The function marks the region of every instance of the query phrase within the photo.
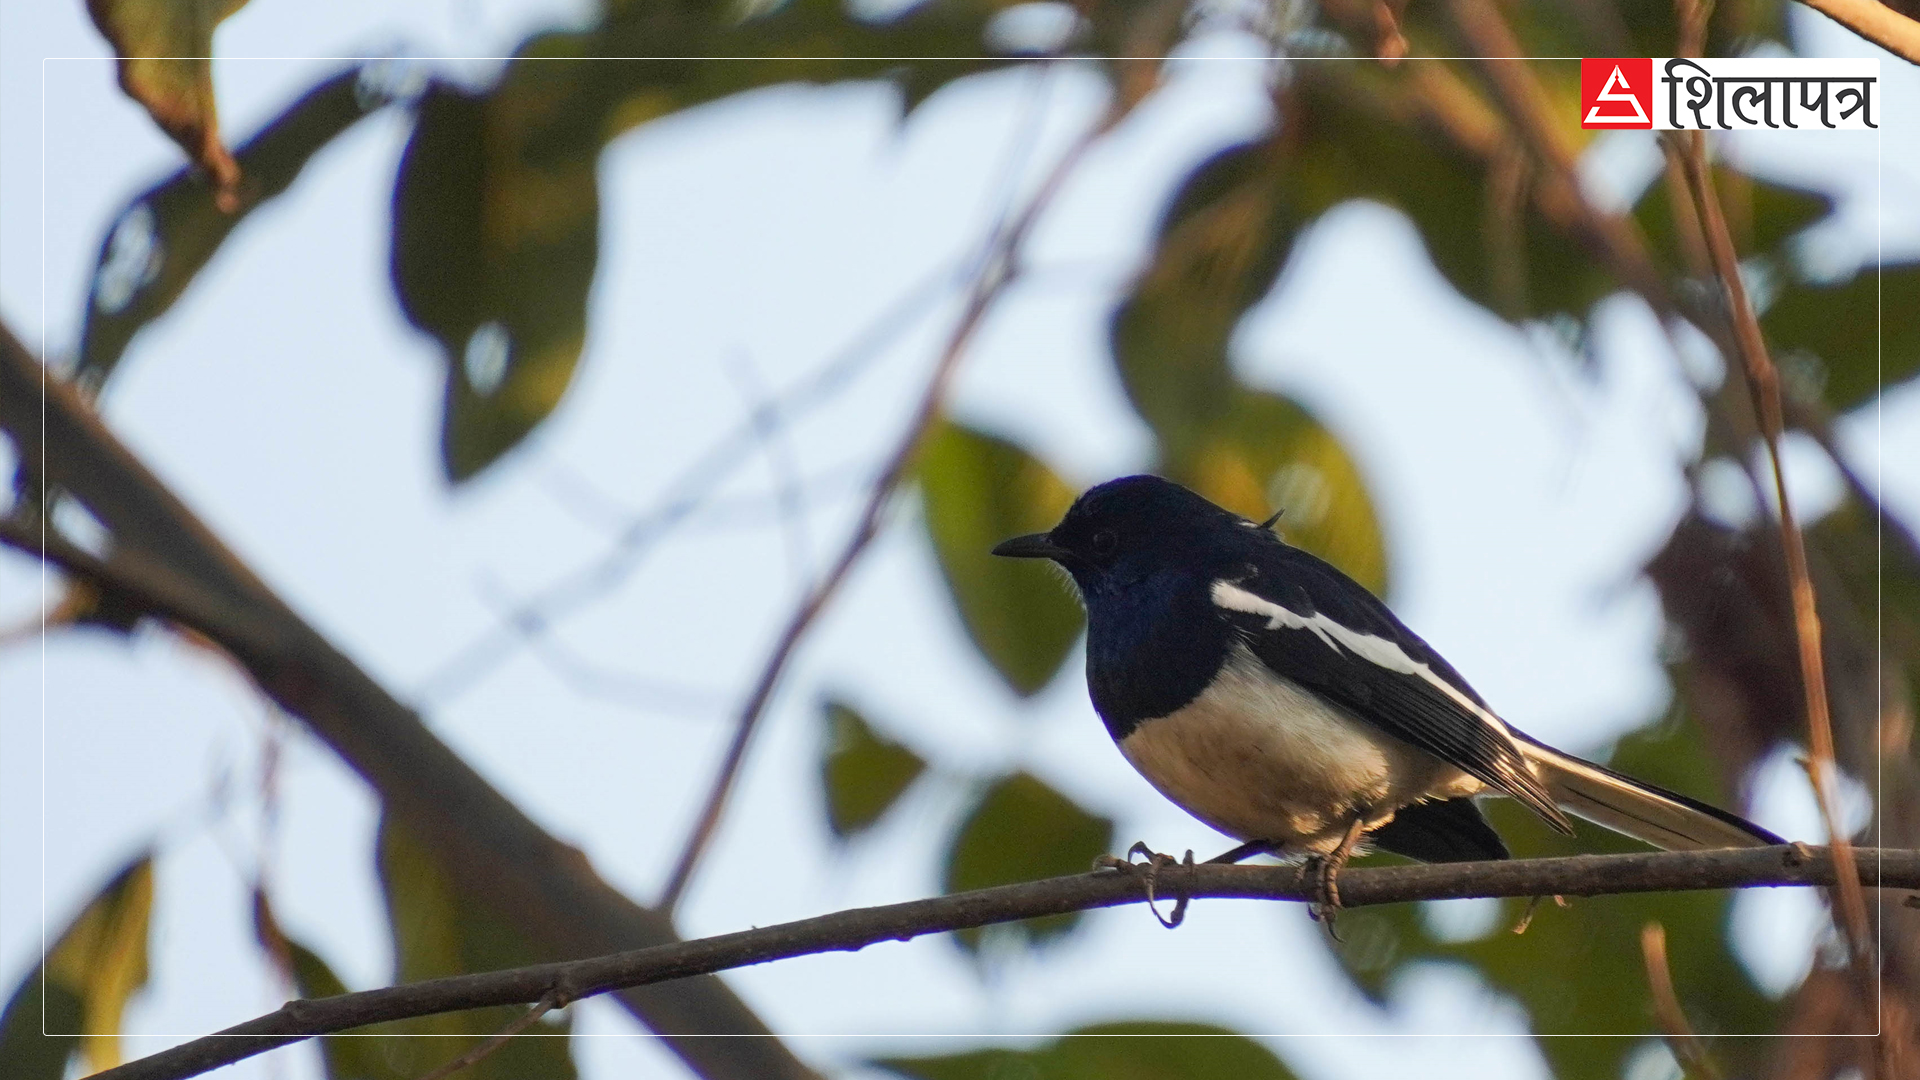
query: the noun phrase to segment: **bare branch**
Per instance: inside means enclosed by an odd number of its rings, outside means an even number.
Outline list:
[[[1771,462],[1778,506],[1780,532],[1787,563],[1813,763],[1810,773],[1836,859],[1842,869],[1839,882],[1841,921],[1864,990],[1871,998],[1875,982],[1872,971],[1872,943],[1863,896],[1852,870],[1853,855],[1845,830],[1840,827],[1832,790],[1836,770],[1819,618],[1803,540],[1788,496],[1780,446],[1785,425],[1779,377],[1746,293],[1738,261],[1706,159],[1704,137],[1696,131],[1680,147],[1688,183],[1714,268],[1723,289],[1737,339],[1744,372]]]
[[[1108,870],[819,916],[795,922],[579,961],[457,976],[321,999],[295,1001],[267,1015],[98,1074],[95,1080],[180,1080],[308,1037],[414,1016],[538,1001],[556,993],[572,1000],[629,987],[825,952],[854,951],[876,943],[1047,915],[1145,902],[1156,881],[1144,873]],[[1596,896],[1643,892],[1833,884],[1835,866],[1827,851],[1796,844],[1772,848],[1650,853],[1349,869],[1340,876],[1341,900],[1349,908],[1411,901],[1469,897]],[[1194,865],[1161,870],[1157,889],[1191,898],[1234,898],[1314,902],[1318,895],[1316,877],[1302,865]],[[1865,882],[1891,888],[1920,888],[1920,851],[1864,849],[1860,852],[1871,873]]]
[[[1800,0],[1804,5],[1822,13],[1865,39],[1878,45],[1912,63],[1920,64],[1920,23],[1897,12],[1877,0]]]
[[[767,393],[750,356],[742,352],[730,367],[747,406],[763,456],[776,486],[776,495],[793,581],[803,588],[811,578],[812,561],[803,478],[791,432],[778,406]]]
[[[602,664],[572,648],[541,619],[527,615],[501,583],[484,576],[476,587],[481,599],[503,619],[503,624],[517,629],[527,642],[530,654],[578,695],[658,715],[672,715],[710,720],[722,712],[726,698],[722,690],[663,678]]]
[[[627,522],[608,551],[597,559],[570,572],[523,601],[507,623],[480,634],[439,667],[420,687],[421,698],[440,701],[466,687],[525,643],[525,635],[510,623],[524,618],[550,623],[609,594],[658,542],[712,501],[721,481],[750,456],[760,439],[751,417],[721,438],[680,473],[657,506]],[[914,285],[821,368],[778,396],[774,404],[790,422],[831,400],[882,355],[885,347],[907,330],[944,294],[959,272],[945,266]]]
[[[1721,1080],[1721,1076],[1686,1017],[1673,983],[1667,952],[1664,926],[1656,920],[1643,926],[1641,946],[1656,1017],[1666,1034],[1668,1046],[1690,1080]]]
[[[508,1041],[525,1030],[555,1008],[565,1005],[561,992],[556,989],[548,992],[527,1012],[510,1023],[500,1031],[477,1044],[461,1055],[423,1075],[419,1080],[440,1080],[473,1065],[505,1046]]]
[[[1124,114],[1112,111],[1071,146],[1020,213],[997,230],[983,251],[969,299],[948,339],[903,434],[872,487],[856,527],[833,564],[791,616],[740,713],[733,736],[716,777],[681,854],[671,872],[657,907],[670,914],[681,898],[718,825],[751,738],[798,643],[879,533],[883,513],[909,474],[925,436],[941,415],[948,386],[958,363],[991,306],[1017,274],[1019,254],[1026,235],[1088,148]]]
[[[379,793],[385,805],[424,838],[445,870],[468,891],[508,914],[536,947],[553,956],[579,956],[678,940],[666,917],[639,906],[603,881],[580,853],[545,832],[429,731],[420,719],[289,608],[108,430],[69,385],[52,377],[9,330],[0,324],[0,424],[12,438],[20,457],[87,506],[113,537],[112,555],[106,561],[47,535],[46,556],[97,582],[125,589],[160,614],[198,630],[239,661],[266,694],[303,721]],[[769,1034],[765,1024],[718,980],[707,979],[665,992],[623,992],[622,1003],[696,1071],[710,1078],[810,1077],[814,1074],[777,1039],[702,1039],[707,1034]],[[23,526],[2,536],[32,553],[41,550],[41,538]]]

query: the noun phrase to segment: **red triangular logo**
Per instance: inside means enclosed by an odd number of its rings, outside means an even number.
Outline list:
[[[1652,128],[1653,80],[1651,60],[1644,58],[1607,59],[1586,58],[1581,61],[1581,125],[1588,128]]]
[[[1638,99],[1629,87],[1620,67],[1615,65],[1597,96],[1595,103],[1589,110],[1583,122],[1587,123],[1604,122],[1650,122],[1650,117],[1642,108]],[[1631,113],[1621,113],[1605,114],[1601,113],[1602,103],[1620,103],[1631,108]]]

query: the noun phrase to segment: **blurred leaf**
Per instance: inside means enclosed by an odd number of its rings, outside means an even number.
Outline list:
[[[825,731],[822,776],[829,828],[837,838],[846,839],[874,824],[925,769],[925,762],[910,749],[875,733],[863,716],[841,701],[828,701],[823,708]]]
[[[1161,220],[1152,261],[1111,320],[1110,341],[1122,381],[1136,410],[1154,428],[1169,459],[1186,458],[1230,407],[1235,386],[1227,358],[1228,340],[1247,308],[1268,291],[1301,226],[1282,196],[1277,177],[1281,147],[1275,139],[1229,147],[1202,163],[1187,177]]]
[[[1784,258],[1786,241],[1833,213],[1834,201],[1820,192],[1766,182],[1721,163],[1713,166],[1716,187],[1736,249],[1744,255],[1760,254]],[[1690,265],[1676,233],[1671,188],[1664,178],[1655,178],[1632,212],[1658,264],[1684,271]],[[1685,214],[1692,220],[1691,202]]]
[[[1646,565],[1675,644],[1674,679],[1688,713],[1711,735],[1712,756],[1730,784],[1737,784],[1750,768],[1781,744],[1804,745],[1807,723],[1789,584],[1778,531],[1764,515],[1742,530],[1707,520],[1696,510],[1681,517],[1659,552]],[[1895,516],[1878,516],[1851,498],[1806,529],[1804,539],[1820,625],[1831,722],[1840,766],[1862,780],[1870,793],[1903,790],[1898,774],[1882,774],[1882,763],[1896,761],[1880,735],[1894,702],[1905,701],[1920,679],[1920,564],[1910,535]]]
[[[36,965],[16,989],[0,1018],[0,1061],[7,1062],[7,1076],[13,1080],[64,1080],[69,1062],[81,1036],[58,1033],[83,1031],[84,1005],[80,995],[60,983],[42,979],[42,969]]]
[[[379,1036],[389,1024],[358,1029],[351,1034],[322,1036],[319,1041],[327,1080],[410,1080],[414,1074],[396,1069],[388,1056],[407,1035],[396,1033],[384,1038]],[[288,940],[287,947],[297,989],[301,997],[312,998],[347,993],[347,988],[318,955],[296,942]]]
[[[1617,286],[1595,259],[1536,210],[1529,192],[1532,181],[1524,157],[1494,152],[1495,167],[1424,122],[1423,95],[1447,93],[1455,110],[1496,123],[1491,107],[1447,61],[1430,61],[1385,71],[1374,65],[1318,64],[1304,66],[1292,100],[1298,116],[1298,150],[1288,158],[1289,180],[1304,215],[1316,215],[1354,198],[1367,198],[1401,210],[1417,226],[1433,264],[1461,294],[1509,320],[1565,314],[1578,318]],[[1560,80],[1547,87],[1577,96],[1577,87]],[[1578,109],[1570,103],[1562,111],[1571,121]],[[1383,309],[1394,299],[1382,296]]]
[[[464,894],[443,873],[430,852],[389,815],[383,817],[378,842],[379,867],[393,935],[397,983],[526,965],[555,958],[537,953],[514,926],[477,898]],[[525,1012],[525,1007],[499,1007],[408,1019],[375,1029],[395,1036],[378,1040],[380,1059],[389,1070],[402,1076],[415,1076],[465,1052],[478,1041],[499,1031]],[[570,1016],[553,1022],[553,1013],[459,1075],[468,1080],[572,1080],[576,1075],[569,1051]]]
[[[1073,492],[1048,467],[1012,443],[951,422],[941,422],[926,438],[918,465],[928,533],[948,588],[971,639],[1012,689],[1026,697],[1043,688],[1058,671],[1082,628],[1084,615],[1069,589],[1042,561],[993,557],[991,547],[1012,536],[1048,530],[1059,521],[1073,501]]]
[[[480,97],[444,84],[434,84],[421,101],[416,128],[403,157],[394,196],[392,276],[407,319],[440,341],[448,366],[441,453],[448,477],[466,480],[511,447],[551,412],[569,384],[585,337],[586,302],[597,256],[598,216],[596,165],[600,142],[596,128],[581,129],[555,114],[567,105],[565,63],[514,63],[493,92]]]
[[[256,885],[253,900],[254,927],[256,939],[299,996],[305,998],[329,997],[345,993],[349,990],[318,954],[286,935],[278,923],[267,894]],[[374,1025],[341,1035],[322,1035],[319,1040],[325,1072],[329,1080],[409,1080],[409,1075],[395,1070],[384,1053],[388,1040],[377,1035],[395,1030],[396,1025]]]
[[[136,332],[170,308],[248,212],[285,191],[315,153],[387,99],[370,87],[362,67],[336,74],[313,88],[235,152],[245,172],[237,190],[238,206],[230,213],[215,206],[215,193],[204,173],[185,169],[136,197],[117,215],[99,251],[83,328],[76,379],[95,390],[107,380]]]
[[[1878,273],[1870,265],[1845,281],[1828,285],[1792,284],[1764,312],[1761,321],[1786,378],[1799,381],[1802,392],[1821,392],[1834,409],[1844,411],[1867,402],[1884,389],[1920,374],[1920,300],[1920,263],[1894,263]]]
[[[441,457],[449,480],[464,482],[511,449],[553,411],[571,382],[586,335],[586,306],[598,256],[597,160],[606,141],[638,124],[735,93],[785,82],[891,77],[905,89],[910,105],[949,81],[1002,62],[981,54],[981,32],[993,9],[968,0],[931,0],[887,21],[862,21],[835,0],[793,0],[768,13],[736,23],[737,10],[726,5],[619,5],[591,32],[541,34],[526,40],[495,86],[479,95],[440,83],[428,91],[395,188],[391,271],[407,319],[439,341],[447,369]]]
[[[942,889],[950,893],[1087,872],[1096,858],[1110,850],[1113,832],[1113,821],[1090,813],[1036,777],[1023,772],[1004,777],[989,788],[961,825],[948,854]],[[983,933],[1004,934],[1038,947],[1074,929],[1082,913],[1075,912],[955,932],[955,940],[972,953],[980,949]]]
[[[119,83],[123,91],[146,109],[154,121],[211,175],[216,187],[231,192],[241,172],[220,141],[215,95],[211,75],[212,40],[215,26],[245,4],[246,0],[88,0],[87,7],[95,24],[118,56]]]
[[[1657,1032],[1638,943],[1641,927],[1656,919],[1667,927],[1675,986],[1690,1020],[1703,1035],[1762,1034],[1773,1032],[1777,1008],[1755,988],[1727,942],[1730,895],[1724,892],[1688,892],[1574,899],[1569,910],[1542,903],[1524,936],[1509,932],[1527,906],[1524,901],[1504,901],[1493,931],[1479,940],[1444,942],[1428,933],[1416,905],[1391,905],[1342,913],[1338,956],[1359,987],[1380,1001],[1395,978],[1415,963],[1438,961],[1468,962],[1493,989],[1512,995],[1525,1008],[1536,1036],[1653,1034]],[[1623,772],[1727,806],[1694,725],[1667,720],[1625,737],[1610,762]],[[1519,859],[1586,852],[1645,850],[1636,842],[1578,821],[1576,837],[1562,839],[1514,802],[1499,800],[1484,804],[1489,817]],[[1559,1080],[1616,1080],[1637,1044],[1627,1039],[1541,1038],[1537,1042]],[[1729,1075],[1753,1075],[1765,1048],[1755,1040],[1718,1040],[1713,1052]]]
[[[1841,580],[1831,583],[1816,578],[1815,584],[1823,610],[1829,597],[1852,608],[1855,620],[1877,627],[1875,634],[1889,654],[1904,654],[1916,683],[1920,686],[1920,565],[1911,546],[1888,534],[1905,523],[1883,521],[1856,500],[1850,500],[1806,529],[1812,555]],[[1822,623],[1839,622],[1843,614],[1821,610]],[[1829,660],[1830,672],[1835,661]]]
[[[1277,510],[1284,511],[1277,528],[1285,540],[1330,561],[1379,596],[1388,588],[1387,555],[1379,523],[1361,473],[1338,439],[1301,406],[1285,397],[1236,389],[1228,415],[1212,429],[1212,441],[1198,448],[1192,459],[1169,462],[1172,475],[1219,504],[1258,522]]]
[[[1113,318],[1110,343],[1131,401],[1160,437],[1163,466],[1170,475],[1234,511],[1258,521],[1283,507],[1282,532],[1290,541],[1335,563],[1378,593],[1386,589],[1386,555],[1379,525],[1359,470],[1338,440],[1295,402],[1239,386],[1228,365],[1228,341],[1247,309],[1268,291],[1301,226],[1296,207],[1304,192],[1321,210],[1346,196],[1311,196],[1315,181],[1298,159],[1297,132],[1228,148],[1190,173],[1164,215],[1152,264]]]
[[[918,1080],[1290,1080],[1293,1074],[1262,1044],[1226,1029],[1203,1024],[1136,1020],[1083,1027],[1037,1049],[1020,1051],[992,1049],[937,1056],[875,1059],[872,1064]]]
[[[129,998],[147,982],[150,914],[153,900],[153,865],[150,851],[119,872],[87,905],[50,948],[43,966],[35,966],[11,996],[0,1020],[0,1062],[8,1063],[6,1076],[20,1080],[61,1080],[75,1048],[85,1048],[90,1073],[109,1068],[120,1063],[119,1034],[123,1010]]]

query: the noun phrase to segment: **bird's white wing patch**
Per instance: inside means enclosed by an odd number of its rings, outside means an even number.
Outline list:
[[[1336,652],[1342,648],[1386,670],[1416,676],[1429,684],[1508,739],[1512,737],[1506,724],[1434,672],[1428,664],[1414,660],[1396,643],[1388,639],[1354,630],[1320,613],[1304,616],[1223,579],[1212,584],[1211,596],[1215,605],[1224,609],[1268,617],[1268,629],[1292,628],[1309,630]]]

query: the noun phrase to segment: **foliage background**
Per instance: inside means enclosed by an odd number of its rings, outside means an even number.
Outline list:
[[[578,378],[555,414],[519,451],[455,492],[441,475],[442,355],[409,326],[387,279],[389,201],[409,127],[396,107],[374,113],[322,150],[286,196],[249,216],[172,312],[137,338],[103,399],[112,424],[284,595],[382,681],[424,704],[439,734],[633,896],[656,894],[726,734],[725,716],[811,566],[833,549],[956,309],[955,288],[923,307],[856,382],[725,481],[717,508],[663,537],[637,570],[534,647],[448,675],[448,658],[501,622],[500,604],[601,555],[622,523],[659,500],[697,450],[842,350],[919,282],[942,279],[1102,106],[1105,82],[1086,64],[982,74],[933,95],[902,125],[896,90],[874,83],[772,88],[654,121],[618,137],[598,160],[599,251]],[[1300,238],[1281,288],[1236,324],[1232,312],[1134,354],[1169,365],[1176,346],[1231,335],[1235,379],[1310,407],[1357,463],[1378,516],[1395,605],[1512,719],[1550,742],[1594,754],[1668,710],[1659,603],[1638,572],[1687,502],[1676,461],[1695,452],[1704,418],[1642,310],[1614,299],[1593,310],[1586,354],[1569,349],[1565,319],[1510,326],[1452,291],[1395,211],[1351,204]],[[1297,910],[1205,903],[1175,936],[1135,912],[1101,913],[1038,952],[990,940],[980,961],[939,939],[785,963],[728,979],[807,1058],[833,1070],[1143,1018],[1213,1024],[1263,1036],[1301,1076],[1350,1076],[1422,1061],[1450,1075],[1544,1076],[1544,1045],[1563,1074],[1659,1076],[1665,1060],[1643,1040],[1529,1043],[1527,1029],[1643,1031],[1632,954],[1582,941],[1605,913],[1624,942],[1650,913],[1701,946],[1698,985],[1735,985],[1724,1020],[1766,1028],[1806,965],[1822,920],[1805,894],[1737,900],[1723,951],[1718,900],[1586,905],[1514,941],[1486,904],[1354,919],[1349,978]],[[354,987],[387,982],[396,963],[375,855],[378,806],[326,750],[281,721],[223,664],[167,635],[76,630],[1,651],[0,987],[18,983],[59,928],[137,852],[154,848],[150,982],[125,1013],[130,1054],[264,1010],[285,993],[252,931],[251,886],[263,868],[279,924]],[[931,892],[957,876],[942,864],[952,833],[996,778],[1027,772],[1111,824],[1110,849],[1143,837],[1164,851],[1225,845],[1155,796],[1115,755],[1087,705],[1073,654],[1053,680],[1028,649],[972,645],[919,520],[933,522],[949,575],[1002,521],[930,495],[924,511],[909,501],[807,646],[753,752],[734,810],[679,919],[688,936]],[[1189,475],[1233,493],[1200,432],[1277,429],[1277,404],[1256,424],[1159,410],[1182,398],[1158,388],[1132,407],[1107,351],[1107,318],[1150,253],[1162,208],[1197,165],[1268,123],[1256,41],[1218,32],[1186,44],[1165,85],[1094,152],[1040,224],[1031,264],[964,363],[953,417],[1028,448],[1074,487],[1154,464],[1156,432]],[[48,356],[74,358],[104,230],[129,196],[176,167],[178,152],[113,88],[107,51],[76,5],[13,5],[0,14],[0,313]],[[257,0],[218,31],[214,72],[225,128],[236,143],[325,77],[358,53],[488,56],[552,26],[590,26],[591,7],[538,3],[303,8]],[[1733,155],[1763,176],[1818,188],[1835,207],[1793,250],[1819,273],[1846,274],[1881,243],[1890,262],[1920,255],[1920,79],[1889,59],[1884,141],[1825,135],[1818,155],[1790,137],[1734,139]],[[897,805],[860,837],[834,839],[819,790],[824,700],[842,700],[930,764]],[[1841,420],[1842,442],[1906,521],[1920,520],[1920,400],[1910,384]],[[576,1012],[572,1055],[589,1075],[680,1075],[617,1009],[589,1002]],[[1778,754],[1750,782],[1755,819],[1795,837],[1819,835],[1795,767]],[[1582,161],[1595,190],[1622,198],[1651,174],[1650,140],[1600,139]],[[1365,178],[1401,188],[1425,222],[1472,226],[1433,171]],[[951,433],[928,459],[1048,500],[1046,483],[1003,484],[977,440]],[[11,557],[0,568],[8,618],[28,624],[43,601],[38,576]],[[1659,729],[1628,744],[1649,776],[1688,758],[1686,731]],[[1836,478],[1803,443],[1793,479],[1815,514],[1842,497]],[[1806,53],[1859,54],[1858,40],[1795,8],[1794,40]],[[709,62],[678,105],[731,90],[741,62]],[[789,468],[808,476],[804,537],[778,513]],[[429,63],[469,87],[488,86],[502,65],[470,58]],[[1738,517],[1741,485],[1708,475],[1701,485],[1716,513]],[[1411,949],[1479,962],[1528,1012],[1459,963],[1406,963]],[[431,971],[432,950],[400,930],[402,971]],[[495,963],[512,952],[470,943],[437,963]],[[1554,997],[1568,970],[1582,971],[1599,997]],[[1580,266],[1546,263],[1540,279],[1573,290]],[[1041,586],[1004,587],[984,617]],[[323,1067],[310,1049],[287,1057],[302,1076]],[[1620,1004],[1604,1019],[1569,1007],[1595,999]],[[1453,1036],[1443,1047],[1359,1036]]]

